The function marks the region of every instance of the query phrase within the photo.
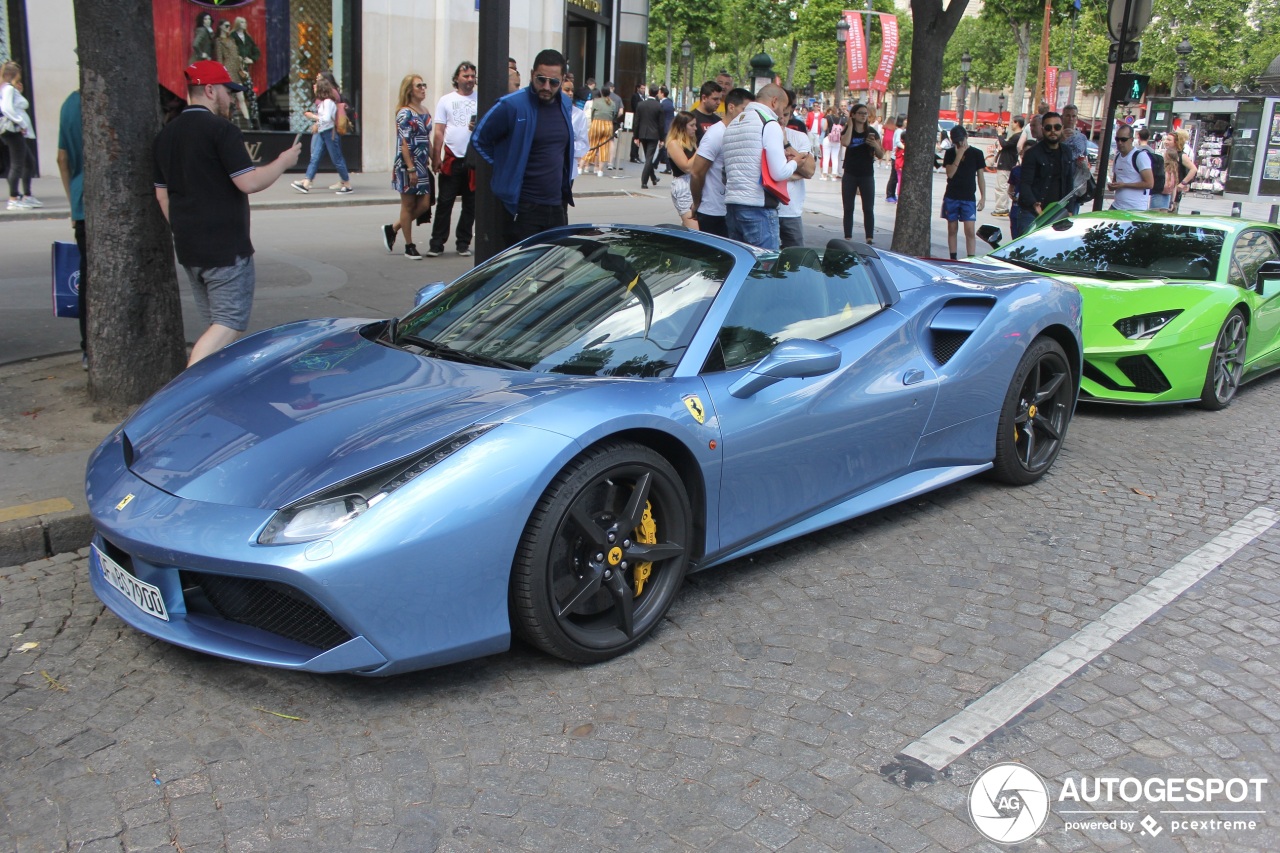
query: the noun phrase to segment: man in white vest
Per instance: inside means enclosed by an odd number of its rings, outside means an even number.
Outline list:
[[[779,250],[778,201],[764,191],[762,183],[762,159],[766,161],[772,180],[786,182],[797,169],[797,161],[813,155],[800,155],[787,147],[783,129],[778,120],[779,111],[787,105],[787,95],[780,86],[769,84],[760,89],[754,102],[726,127],[723,151],[725,166],[725,193],[727,228],[731,238],[768,250]]]

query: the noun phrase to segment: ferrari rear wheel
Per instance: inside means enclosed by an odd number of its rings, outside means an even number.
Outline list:
[[[1008,390],[999,421],[992,474],[996,479],[1015,485],[1026,485],[1036,481],[1050,468],[1060,450],[1073,412],[1074,384],[1070,365],[1061,346],[1051,338],[1043,337],[1035,341],[1023,355]]]
[[[1208,367],[1199,405],[1206,410],[1220,410],[1230,405],[1239,387],[1244,368],[1248,330],[1244,315],[1237,307],[1227,317],[1217,337]]]
[[[574,662],[589,663],[605,660],[631,649],[652,632],[678,594],[688,564],[692,510],[684,487],[674,468],[658,452],[631,442],[612,442],[588,450],[560,473],[543,495],[528,522],[513,567],[510,601],[513,626],[526,641],[546,652]]]

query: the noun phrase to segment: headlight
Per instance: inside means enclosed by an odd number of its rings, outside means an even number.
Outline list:
[[[492,429],[497,424],[488,424],[470,428],[436,444],[424,451],[347,480],[319,493],[311,495],[279,510],[266,526],[256,541],[264,545],[296,544],[322,538],[339,530],[399,488]]]
[[[1182,309],[1175,309],[1166,311],[1134,316],[1119,320],[1114,324],[1116,329],[1129,340],[1139,340],[1152,338],[1177,316],[1182,313]]]

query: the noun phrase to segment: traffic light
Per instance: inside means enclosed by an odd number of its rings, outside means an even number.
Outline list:
[[[1148,86],[1150,75],[1124,72],[1117,75],[1116,81],[1117,99],[1119,103],[1137,103],[1144,99]]]

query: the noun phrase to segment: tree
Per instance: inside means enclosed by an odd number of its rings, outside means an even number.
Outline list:
[[[911,88],[908,113],[909,123],[904,135],[905,155],[892,246],[893,251],[920,256],[928,255],[931,249],[930,224],[933,209],[931,176],[938,109],[942,87],[943,58],[947,42],[954,33],[969,0],[953,0],[943,9],[943,0],[911,0],[913,23],[913,37],[911,53]]]
[[[1034,111],[1035,105],[1025,106],[1029,102],[1027,81],[1031,60],[1032,35],[1038,36],[1042,28],[1044,0],[987,0],[980,15],[987,20],[1003,22],[1007,25],[1017,51],[1011,101],[1009,107],[1012,113]]]
[[[186,359],[181,311],[170,232],[153,194],[152,143],[161,126],[151,0],[121,0],[108,4],[86,0],[74,0],[84,121],[85,169],[84,193],[91,288],[88,325],[91,397],[110,409],[139,404],[184,368]]]

